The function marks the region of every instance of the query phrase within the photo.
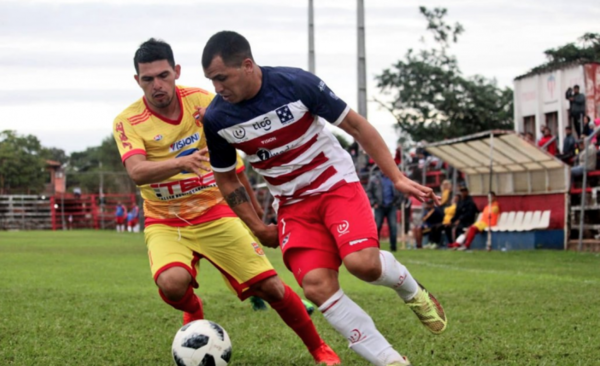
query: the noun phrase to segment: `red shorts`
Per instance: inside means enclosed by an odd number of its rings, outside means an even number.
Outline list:
[[[139,219],[137,218],[134,219],[129,221],[128,222],[128,226],[134,226],[138,224]]]
[[[125,220],[125,217],[116,217],[116,223],[117,225],[121,225],[124,224]]]
[[[313,269],[322,268],[329,268],[337,271],[344,257],[351,253],[370,247],[379,247],[378,234],[369,201],[360,183],[348,183],[333,191],[314,196],[290,205],[281,206],[278,213],[279,242],[285,264],[292,272],[301,286],[304,275]]]

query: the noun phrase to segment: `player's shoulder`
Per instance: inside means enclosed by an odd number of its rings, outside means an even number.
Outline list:
[[[270,67],[261,67],[262,71],[265,72],[272,81],[278,83],[284,82],[293,83],[309,79],[314,78],[314,75],[300,68],[290,67]]]
[[[211,102],[214,97],[214,94],[204,89],[196,87],[190,87],[178,85],[177,87],[179,95],[183,103],[199,104],[202,106],[207,106]]]
[[[126,108],[120,113],[116,117],[113,124],[122,123],[128,123],[134,125],[143,122],[151,117],[151,112],[146,106],[142,97]]]

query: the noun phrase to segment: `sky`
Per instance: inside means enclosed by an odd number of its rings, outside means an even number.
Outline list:
[[[98,145],[111,134],[113,118],[143,94],[134,80],[133,56],[139,44],[151,37],[163,39],[172,45],[176,62],[182,66],[181,85],[195,86],[214,91],[210,82],[204,78],[200,62],[203,47],[211,35],[222,30],[234,30],[245,36],[251,44],[255,61],[260,65],[308,68],[308,0],[212,0],[101,0],[93,1],[71,0],[0,0],[0,130],[16,130],[19,135],[35,134],[45,147],[56,147],[70,153]],[[419,41],[427,35],[425,21],[418,11],[419,6],[448,8],[447,22],[463,24],[465,31],[451,51],[457,57],[459,66],[465,76],[479,74],[496,81],[500,87],[511,87],[513,79],[545,61],[544,50],[573,42],[586,32],[600,32],[600,2],[596,0],[567,1],[563,0],[455,0],[449,1],[365,0],[366,52],[368,99],[381,98],[374,77],[403,57],[408,49],[430,48],[432,44]],[[327,83],[334,92],[356,110],[357,106],[357,2],[352,0],[314,0],[316,74]],[[368,102],[368,119],[381,133],[391,150],[395,147],[398,136],[393,127],[395,118],[373,101]]]

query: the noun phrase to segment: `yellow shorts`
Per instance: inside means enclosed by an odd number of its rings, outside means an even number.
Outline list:
[[[193,279],[192,285],[197,289],[198,285],[196,278],[199,267],[199,260],[204,257],[215,266],[221,273],[229,287],[242,301],[253,294],[248,290],[250,286],[266,278],[276,275],[275,271],[259,243],[239,218],[228,217],[200,224],[183,227],[175,227],[159,224],[148,225],[144,231],[152,274],[155,281],[162,272],[173,267],[183,267],[189,272]]]

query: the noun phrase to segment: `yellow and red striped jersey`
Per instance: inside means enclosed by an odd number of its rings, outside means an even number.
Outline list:
[[[123,162],[132,155],[141,154],[145,155],[148,161],[162,161],[186,156],[206,147],[206,141],[202,125],[198,118],[197,107],[207,107],[215,95],[202,89],[176,86],[176,96],[181,108],[181,114],[178,120],[171,120],[154,113],[148,106],[144,97],[137,100],[116,117],[113,124],[113,133]],[[139,186],[144,201],[145,225],[159,223],[174,226],[183,226],[210,221],[222,217],[231,217],[236,216],[224,200],[217,187],[211,171],[199,177],[193,173],[184,171],[163,181]],[[243,162],[238,154],[237,172],[245,170]],[[210,164],[206,163],[206,167],[210,169]]]

